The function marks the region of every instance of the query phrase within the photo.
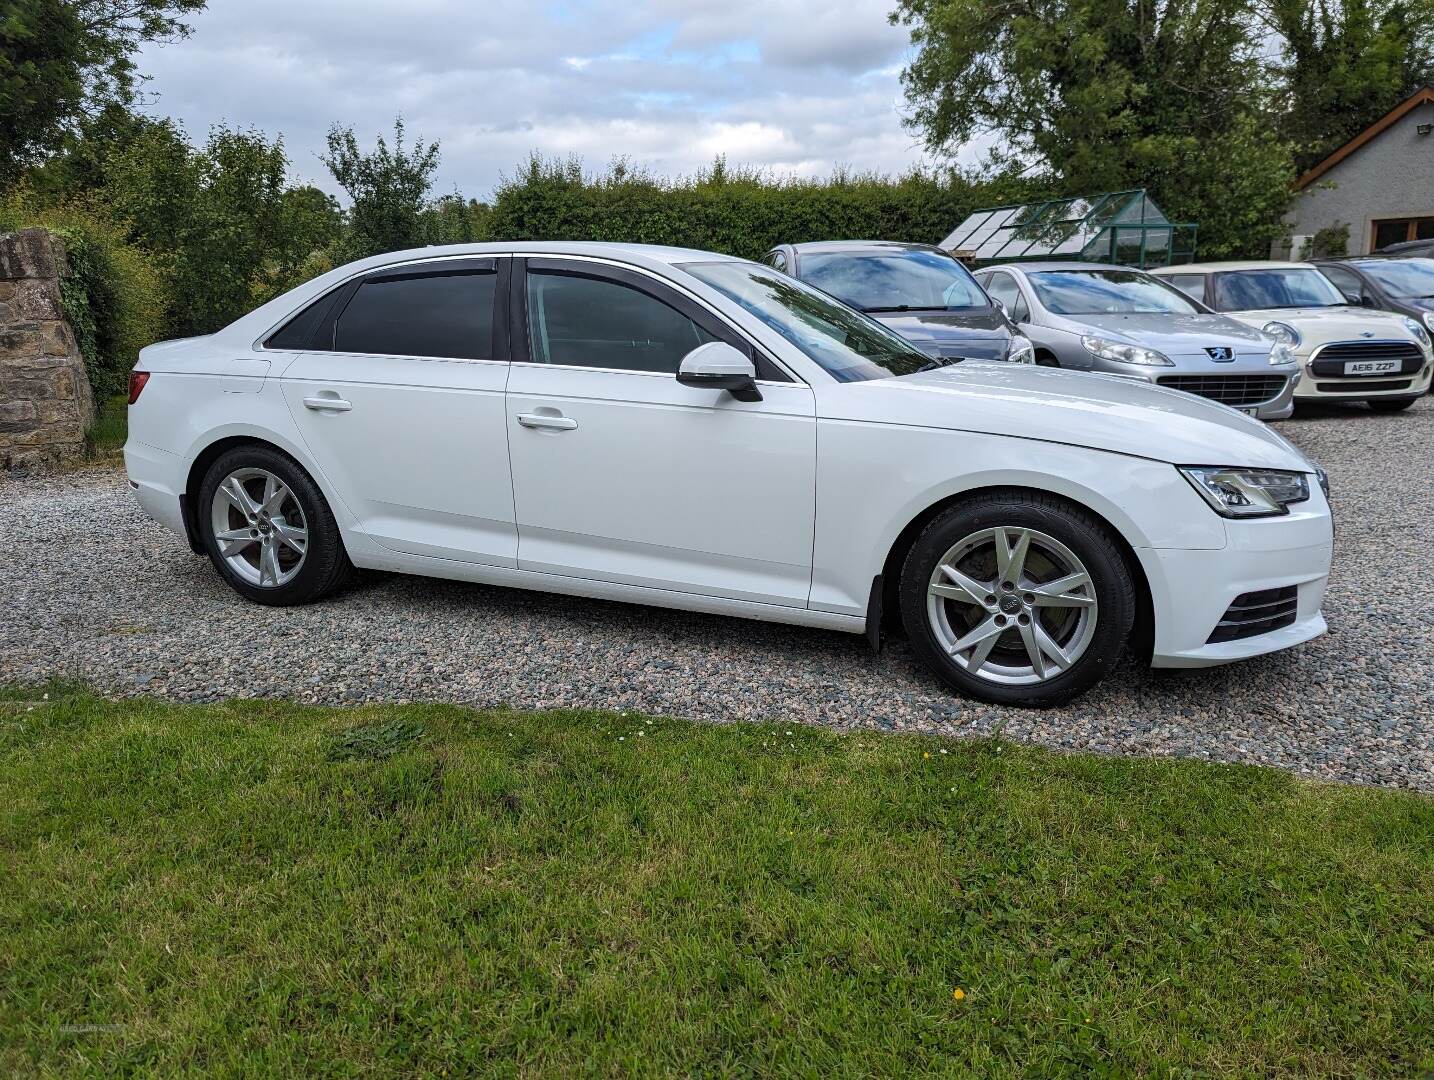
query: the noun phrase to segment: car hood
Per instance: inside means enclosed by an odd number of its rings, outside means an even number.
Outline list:
[[[1403,322],[1404,316],[1397,313],[1374,310],[1360,306],[1343,305],[1332,307],[1264,309],[1229,313],[1230,317],[1256,327],[1275,321],[1286,323],[1300,332],[1305,346],[1339,340],[1358,339],[1365,330],[1386,339],[1415,340],[1414,336]]]
[[[1201,313],[1186,315],[1110,313],[1099,313],[1074,316],[1061,316],[1070,322],[1090,327],[1094,333],[1126,343],[1140,345],[1163,352],[1196,353],[1210,346],[1226,346],[1268,353],[1272,340],[1256,329],[1220,315]]]
[[[826,418],[971,431],[1067,444],[1178,464],[1230,465],[1312,472],[1314,468],[1294,446],[1263,423],[1213,401],[1130,378],[1025,365],[971,362],[902,377],[844,384],[835,392],[822,395],[821,415]]]
[[[1002,315],[995,310],[957,311],[872,312],[870,316],[898,333],[930,355],[976,359],[1005,359],[1011,332]]]

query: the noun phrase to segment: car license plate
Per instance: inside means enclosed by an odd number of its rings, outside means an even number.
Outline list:
[[[1397,372],[1401,366],[1401,361],[1396,359],[1383,359],[1381,360],[1347,361],[1344,366],[1344,375],[1361,375]]]

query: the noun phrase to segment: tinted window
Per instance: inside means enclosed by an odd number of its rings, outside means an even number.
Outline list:
[[[985,290],[1004,304],[1012,320],[1016,322],[1029,322],[1030,315],[1028,307],[1014,279],[1008,274],[997,272],[991,274]]]
[[[347,352],[463,359],[493,359],[493,315],[496,274],[490,271],[377,278],[363,281],[337,321],[333,346],[336,351]]]
[[[1203,303],[1205,292],[1205,275],[1199,274],[1180,274],[1164,276],[1164,280],[1187,295]]]
[[[1045,271],[1028,275],[1037,296],[1046,309],[1060,315],[1096,314],[1100,313],[1193,314],[1198,311],[1185,296],[1149,275],[1135,270],[1083,270],[1079,271]]]
[[[905,339],[874,320],[814,288],[755,263],[733,260],[724,262],[684,264],[681,268],[731,299],[791,343],[840,382],[852,382],[904,375],[940,365]]]
[[[784,254],[779,251],[774,251],[769,256],[767,261],[776,269],[783,272],[787,272],[787,261]]]
[[[697,346],[715,340],[692,321],[662,301],[642,291],[614,281],[578,275],[530,270],[527,279],[531,358],[536,363],[676,374],[683,357]]]
[[[986,299],[969,272],[958,261],[940,252],[917,249],[891,252],[803,254],[800,263],[800,278],[864,311],[887,311],[907,309],[985,308]]]
[[[333,292],[312,303],[292,318],[263,343],[266,348],[280,350],[298,350],[310,348],[313,335],[333,299]]]

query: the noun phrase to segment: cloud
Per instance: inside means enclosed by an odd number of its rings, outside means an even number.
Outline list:
[[[283,134],[297,175],[333,189],[319,158],[329,123],[351,124],[364,144],[402,113],[411,133],[443,144],[438,189],[483,197],[532,153],[581,156],[594,169],[621,155],[658,174],[691,174],[722,153],[733,163],[807,175],[821,175],[839,164],[894,173],[926,161],[916,136],[903,126],[899,72],[908,50],[904,31],[886,22],[886,0],[671,0],[597,0],[496,5],[452,0],[212,0],[185,42],[148,48],[140,61],[156,113],[175,116],[198,138],[219,121]]]

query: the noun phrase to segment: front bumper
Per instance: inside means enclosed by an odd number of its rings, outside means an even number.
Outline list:
[[[1313,374],[1307,361],[1302,359],[1301,366],[1306,373],[1295,395],[1296,400],[1303,402],[1329,402],[1341,400],[1358,401],[1389,397],[1398,398],[1422,395],[1430,390],[1434,363],[1427,361],[1415,373],[1344,377]]]
[[[1212,666],[1285,649],[1322,635],[1328,629],[1321,610],[1333,554],[1332,518],[1322,493],[1315,484],[1307,504],[1285,517],[1243,521],[1226,520],[1228,544],[1220,550],[1144,549],[1137,552],[1151,587],[1155,629],[1152,667],[1188,668]],[[1209,640],[1233,602],[1242,595],[1290,587],[1296,590],[1295,614],[1291,624],[1255,636],[1215,642]]]

